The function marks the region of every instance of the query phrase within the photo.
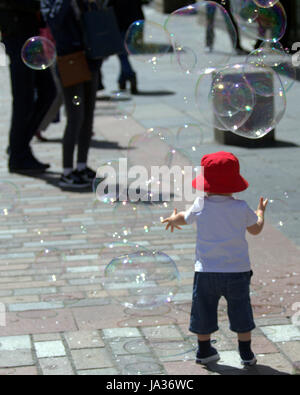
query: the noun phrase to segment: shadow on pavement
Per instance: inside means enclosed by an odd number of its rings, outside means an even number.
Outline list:
[[[102,149],[107,149],[124,150],[133,149],[130,147],[124,147],[120,146],[118,142],[113,141],[101,140],[96,140],[92,139],[91,142],[90,146],[91,148]],[[43,144],[52,143],[57,143],[62,144],[62,139],[56,138],[52,139],[46,138],[48,139],[42,142]]]
[[[266,365],[262,365],[258,364],[254,366],[250,367],[237,368],[232,366],[218,363],[211,363],[206,366],[206,368],[209,372],[213,372],[217,373],[221,375],[291,375],[288,373],[279,371]]]
[[[82,189],[84,188],[75,188],[69,187],[65,188],[60,186],[59,183],[61,175],[61,173],[49,171],[48,171],[44,173],[30,173],[22,174],[28,177],[29,177],[42,180],[46,182],[46,183],[58,188],[65,192],[87,193],[92,193],[93,191],[92,186]]]

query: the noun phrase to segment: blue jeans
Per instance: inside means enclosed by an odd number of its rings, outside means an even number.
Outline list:
[[[250,299],[250,279],[252,275],[252,272],[232,273],[218,273],[196,272],[194,278],[193,297],[191,313],[190,326],[189,330],[194,333],[205,335],[212,333],[218,330],[218,321],[217,312],[219,299],[224,296],[227,302],[228,308],[227,312],[230,323],[230,328],[233,332],[242,333],[253,330],[255,327]]]
[[[118,55],[120,61],[121,69],[119,77],[119,82],[121,82],[127,79],[129,79],[135,75],[135,71],[133,69],[129,60],[129,56],[124,46],[124,52]],[[126,32],[121,32],[122,38],[124,42],[126,36]]]

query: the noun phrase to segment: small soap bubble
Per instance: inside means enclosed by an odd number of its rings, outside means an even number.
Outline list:
[[[56,49],[54,45],[51,41],[44,37],[39,36],[35,36],[28,39],[25,43],[22,48],[21,55],[23,61],[25,65],[32,69],[37,70],[44,70],[48,68],[53,65],[56,59]]]

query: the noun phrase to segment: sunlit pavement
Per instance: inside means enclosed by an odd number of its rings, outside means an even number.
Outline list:
[[[127,211],[96,202],[94,192],[88,191],[83,193],[63,191],[57,186],[61,165],[61,141],[65,120],[62,112],[62,122],[51,126],[44,135],[50,140],[46,143],[34,142],[33,149],[38,158],[51,164],[50,172],[41,178],[8,174],[6,151],[10,114],[9,72],[7,68],[0,67],[1,84],[0,135],[2,151],[0,173],[0,180],[12,182],[17,188],[5,186],[11,203],[8,215],[1,216],[0,231],[0,306],[5,306],[6,313],[0,316],[0,375],[68,375],[155,374],[196,375],[219,374],[295,374],[293,363],[300,359],[300,325],[296,310],[300,308],[299,229],[299,149],[300,139],[297,120],[299,85],[297,81],[287,96],[288,107],[284,118],[276,129],[276,139],[282,143],[275,147],[259,148],[224,147],[213,142],[213,132],[210,128],[200,127],[203,138],[203,144],[187,156],[191,163],[197,163],[203,154],[228,149],[240,158],[242,173],[250,184],[249,190],[240,195],[255,209],[260,195],[280,202],[275,209],[269,204],[264,232],[258,237],[248,237],[254,275],[252,279],[252,301],[257,327],[253,332],[253,347],[258,359],[258,366],[244,370],[240,363],[235,336],[228,328],[225,302],[221,301],[219,309],[219,331],[212,337],[221,357],[218,364],[205,368],[194,363],[196,337],[188,331],[193,276],[194,228],[187,227],[173,234],[166,234],[158,219],[168,214],[172,206],[165,208],[156,207],[151,213],[155,223],[146,233],[143,226],[135,228],[129,236],[121,232],[129,220]],[[194,106],[195,80],[177,70],[166,55],[154,72],[150,65],[133,60],[142,94],[123,103],[112,101],[98,100],[95,118],[93,143],[90,155],[90,166],[96,169],[111,160],[127,156],[130,138],[152,127],[164,127],[174,133],[185,124],[201,121],[201,111]],[[124,307],[119,301],[128,298],[130,286],[119,289],[117,299],[110,297],[102,283],[105,266],[114,258],[122,253],[122,247],[108,248],[113,242],[138,244],[147,249],[161,251],[169,255],[176,264],[181,278],[172,302],[148,309],[138,310]],[[98,92],[99,97],[117,90],[118,60],[112,57],[103,64],[105,92]],[[161,23],[165,17],[151,9],[147,11],[147,18]],[[154,156],[159,150],[155,142],[149,148],[149,154]],[[150,212],[146,205],[137,209],[145,218]],[[191,149],[191,142],[186,142],[185,150]],[[240,62],[244,58],[234,58]]]

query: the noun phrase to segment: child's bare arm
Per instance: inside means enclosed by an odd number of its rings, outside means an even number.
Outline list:
[[[177,229],[182,229],[179,227],[183,225],[187,225],[187,224],[185,220],[185,213],[183,212],[177,213],[177,209],[175,208],[171,216],[163,220],[162,219],[162,223],[166,223],[166,230],[168,230],[170,226],[172,232],[174,231],[174,227]]]
[[[268,203],[268,199],[265,199],[264,201],[263,197],[260,197],[260,199],[256,213],[258,217],[258,219],[257,223],[247,228],[248,232],[253,235],[257,235],[262,231],[264,224],[264,213]]]

